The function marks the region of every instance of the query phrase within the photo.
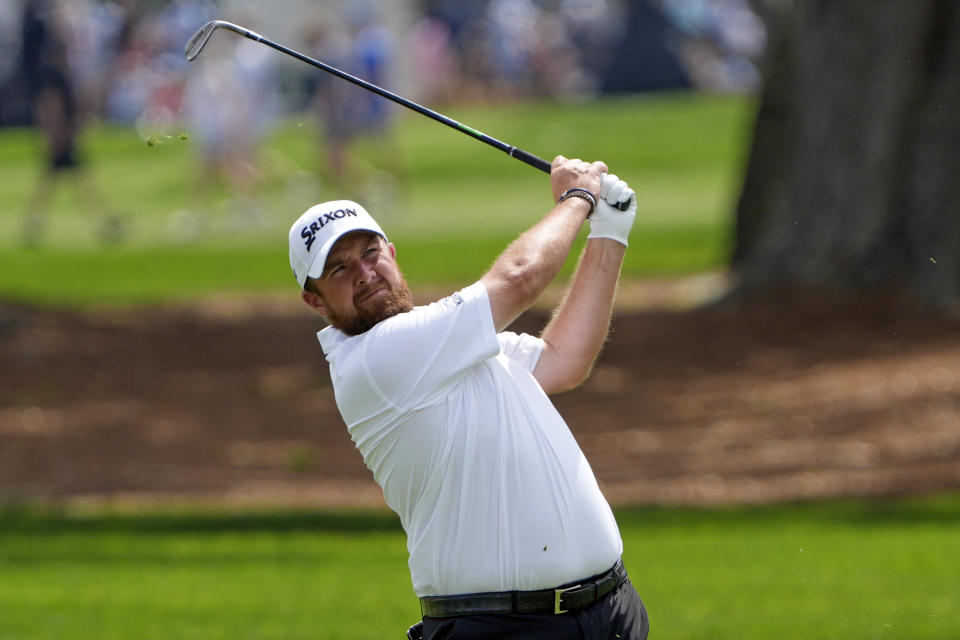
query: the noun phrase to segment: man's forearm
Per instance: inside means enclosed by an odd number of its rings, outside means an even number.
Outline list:
[[[503,329],[524,310],[531,305],[554,279],[563,265],[582,225],[588,209],[587,202],[577,199],[571,199],[559,204],[535,225],[522,234],[501,254],[482,280],[491,294],[491,304],[497,329]]]
[[[481,280],[487,290],[495,327],[498,331],[504,328],[535,301],[557,274],[564,263],[584,220],[593,210],[607,170],[607,165],[599,161],[591,163],[557,156],[553,161],[550,175],[551,189],[554,199],[558,203],[548,214],[511,244],[501,255]],[[573,194],[586,194],[587,200],[569,196]]]
[[[581,200],[569,200],[556,206],[550,213],[516,239],[498,259],[493,269],[521,272],[536,297],[552,282],[565,262],[586,216],[586,203]]]
[[[599,237],[588,241],[579,262],[569,290],[542,334],[545,344],[545,351],[535,373],[542,386],[549,392],[562,391],[578,386],[588,375],[608,335],[617,284],[626,248],[622,243]]]

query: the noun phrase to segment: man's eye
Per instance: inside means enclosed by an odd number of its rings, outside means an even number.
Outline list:
[[[368,249],[364,254],[365,257],[372,257],[378,254],[379,252],[379,247],[373,247],[375,248]]]

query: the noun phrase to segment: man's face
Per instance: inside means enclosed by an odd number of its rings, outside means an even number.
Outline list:
[[[336,242],[327,257],[323,273],[319,278],[312,280],[310,289],[303,292],[304,300],[326,318],[330,324],[350,335],[359,335],[383,320],[413,308],[413,298],[395,260],[395,249],[379,235],[371,232],[358,231],[345,235]]]

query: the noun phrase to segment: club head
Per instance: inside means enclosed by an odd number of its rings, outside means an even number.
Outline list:
[[[205,46],[211,37],[214,31],[221,25],[221,21],[215,20],[207,23],[197,30],[187,43],[185,47],[185,56],[188,61],[193,61],[199,54]]]

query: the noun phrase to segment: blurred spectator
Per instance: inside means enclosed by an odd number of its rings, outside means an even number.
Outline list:
[[[541,12],[531,0],[492,0],[487,9],[486,18],[488,22],[497,79],[505,85],[507,95],[520,95],[529,93],[533,85],[533,61],[537,58],[538,47],[542,44],[537,32],[537,25],[541,17]]]
[[[602,74],[610,63],[610,54],[618,39],[625,31],[622,12],[617,4],[604,0],[561,0],[556,11],[547,12],[538,24],[538,39],[540,46],[536,69],[540,86],[536,94],[568,98],[581,98],[597,94],[602,87]]]
[[[102,241],[119,241],[123,234],[122,219],[108,202],[85,169],[82,154],[77,146],[82,120],[70,66],[63,25],[63,15],[57,11],[65,5],[49,0],[26,0],[22,17],[22,33],[21,72],[27,80],[27,90],[33,121],[40,130],[45,143],[44,168],[29,199],[24,219],[23,237],[27,244],[36,245],[44,234],[48,206],[59,177],[66,175],[72,177],[81,203],[102,217],[99,235]]]
[[[156,113],[151,109],[155,95],[160,87],[181,82],[185,61],[173,59],[165,49],[167,45],[165,25],[154,16],[140,16],[131,14],[123,25],[105,106],[107,116],[115,122],[131,124],[141,120],[141,135],[143,135],[142,119],[146,114],[150,120],[155,119]],[[176,63],[171,69],[170,62]]]
[[[118,37],[113,71],[105,108],[107,116],[113,121],[128,124],[136,123],[140,135],[145,140],[167,133],[179,123],[183,85],[191,69],[183,54],[183,46],[199,26],[216,17],[216,6],[209,0],[174,0],[158,11],[146,12],[128,11]]]
[[[240,215],[248,225],[262,222],[265,209],[259,195],[264,179],[259,164],[259,152],[264,138],[276,116],[273,59],[269,49],[239,38],[211,39],[200,57],[192,65],[183,92],[183,113],[200,154],[200,170],[191,172],[191,185],[187,209],[177,213],[173,221],[177,232],[188,238],[201,231],[216,210],[215,198],[224,191],[229,199],[230,215]]]
[[[661,9],[659,0],[633,0],[627,4],[624,30],[620,36],[614,39],[611,60],[603,74],[601,91],[608,93],[643,92],[669,90],[685,90],[691,87],[689,76],[680,58],[675,30]]]
[[[322,132],[320,170],[336,183],[339,188],[355,191],[367,189],[377,182],[382,187],[403,170],[390,130],[393,104],[384,98],[329,74],[317,73],[313,78],[311,106]],[[386,89],[390,89],[392,74],[391,63],[394,47],[393,36],[379,21],[379,12],[375,3],[364,0],[351,0],[344,7],[344,28],[333,28],[328,23],[312,27],[307,33],[310,55],[334,67]],[[363,166],[353,148],[364,138],[376,139],[384,167]]]
[[[415,100],[428,104],[443,104],[456,97],[459,84],[458,71],[452,28],[433,12],[429,12],[414,24],[406,40],[405,48],[410,58],[410,67],[416,71],[412,79],[414,86],[411,92]]]
[[[764,26],[745,0],[480,0],[458,3],[449,0],[434,0],[425,4],[428,14],[445,22],[454,40],[453,50],[458,54],[459,80],[471,84],[459,92],[460,97],[494,99],[534,96],[573,98],[588,96],[601,91],[633,92],[693,87],[710,90],[747,91],[755,89],[759,80],[755,64],[764,45]]]
[[[105,97],[110,81],[112,68],[118,52],[124,27],[132,12],[129,6],[131,0],[127,0],[122,4],[89,0],[70,0],[59,4],[60,25],[69,55],[68,65],[76,87],[78,108],[85,117],[97,117],[102,114]]]
[[[458,98],[493,100],[542,96],[572,98],[592,95],[600,89],[602,74],[621,33],[622,3],[615,0],[556,0],[549,2],[530,0],[476,0],[463,4],[440,0],[428,4],[427,14],[432,21],[443,21],[454,42],[449,48],[457,57],[453,65]],[[428,21],[417,25],[418,30],[428,35],[441,32]],[[418,61],[420,48],[415,45],[408,48]]]
[[[756,65],[765,45],[766,33],[764,25],[745,0],[659,0],[663,11],[679,34],[680,56],[695,87],[700,89],[739,92],[755,90],[759,86],[760,75]]]

